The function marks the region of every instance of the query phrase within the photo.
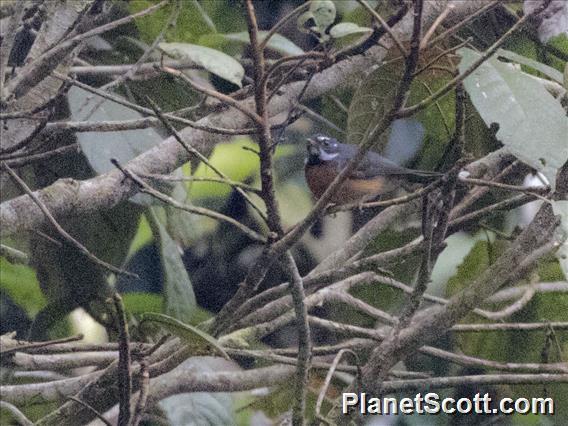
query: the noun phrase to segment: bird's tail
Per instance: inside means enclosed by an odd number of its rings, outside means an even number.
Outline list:
[[[436,172],[430,171],[412,170],[408,170],[407,178],[411,182],[416,183],[420,183],[425,184],[430,183],[442,177],[443,173]]]

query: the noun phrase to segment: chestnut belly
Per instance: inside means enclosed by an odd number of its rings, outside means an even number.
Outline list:
[[[394,189],[392,185],[386,183],[384,175],[367,179],[346,179],[330,201],[336,204],[346,204],[369,200],[374,198],[379,195],[390,192]],[[332,164],[323,164],[319,165],[310,165],[305,167],[305,175],[308,186],[316,199],[320,198],[321,196],[329,186],[337,174],[336,166]]]

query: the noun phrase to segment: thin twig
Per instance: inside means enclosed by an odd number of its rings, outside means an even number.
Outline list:
[[[125,311],[122,299],[118,293],[113,294],[113,301],[117,316],[117,324],[119,332],[119,337],[118,341],[119,345],[118,380],[119,410],[118,425],[128,425],[131,417],[130,401],[132,390],[132,383],[131,360],[129,334]]]
[[[152,110],[127,101],[122,98],[92,87],[77,80],[53,71],[52,76],[59,79],[70,83],[91,93],[96,94],[104,98],[124,106],[140,113],[148,115],[154,115]],[[191,120],[176,116],[172,114],[163,114],[171,121],[186,125],[195,129],[211,133],[230,135],[239,135],[251,133],[247,130],[231,129],[214,127],[200,124]]]
[[[19,345],[15,347],[3,350],[0,351],[0,356],[4,356],[11,353],[16,352],[24,352],[30,349],[42,348],[43,347],[65,343],[82,340],[85,337],[81,334],[64,338],[47,341],[27,343]]]
[[[382,388],[385,393],[389,393],[427,389],[432,389],[448,388],[467,385],[472,386],[477,385],[498,384],[502,385],[507,384],[530,384],[537,385],[551,383],[568,383],[568,374],[546,374],[501,374],[483,375],[443,377],[428,379],[416,379],[408,380],[385,381]]]
[[[275,193],[273,173],[273,156],[267,104],[266,87],[266,83],[264,79],[265,71],[265,67],[264,52],[260,45],[258,24],[252,0],[246,0],[246,16],[254,67],[254,95],[257,119],[256,123],[258,130],[258,141],[260,153],[260,168],[262,196],[266,206],[268,221],[268,226],[271,232],[274,236],[278,236],[283,233],[280,215],[276,198]]]
[[[238,221],[230,217],[209,209],[183,204],[172,198],[154,189],[129,170],[120,165],[116,159],[111,159],[111,161],[125,176],[129,178],[139,186],[141,192],[146,193],[172,206],[190,213],[206,216],[217,220],[224,221],[234,226],[243,232],[252,239],[259,242],[263,243],[267,240],[264,237]]]
[[[327,424],[331,424],[328,419],[324,417],[321,413],[321,407],[325,396],[329,387],[332,378],[344,354],[352,355],[351,356],[355,362],[357,369],[357,374],[355,379],[357,384],[354,388],[360,393],[360,381],[361,375],[360,362],[359,358],[356,353],[351,350],[347,349],[341,349],[334,358],[326,376],[324,383],[318,395],[317,402],[316,400],[315,414],[317,418]]]
[[[373,9],[365,0],[357,0],[357,2],[363,6],[373,17],[375,19],[380,23],[382,27],[390,36],[393,40],[403,57],[407,57],[409,53],[407,51],[401,41],[386,21],[382,18],[380,14]]]
[[[430,39],[436,30],[447,16],[455,7],[455,5],[451,3],[446,5],[445,9],[441,12],[433,23],[427,31],[421,41],[420,46],[421,50],[425,49]]]
[[[533,331],[546,330],[549,328],[564,330],[568,329],[568,322],[537,322],[535,323],[505,323],[483,324],[458,324],[453,326],[449,331],[458,332],[477,332],[500,331]]]
[[[287,21],[293,17],[298,14],[309,6],[309,2],[305,2],[296,8],[286,15],[275,24],[268,32],[263,38],[261,42],[259,43],[258,47],[262,52],[266,48],[267,44],[271,38]]]
[[[209,159],[188,143],[184,139],[181,135],[169,121],[151,98],[147,97],[147,100],[151,105],[156,115],[170,133],[176,140],[176,141],[182,145],[188,154],[196,156],[207,166],[222,179],[225,179],[226,182],[230,182],[229,178],[209,161]],[[246,192],[241,188],[239,186],[231,185],[244,199],[259,215],[267,223],[267,218],[264,212],[257,206]]]
[[[285,261],[283,262],[290,280],[290,290],[294,304],[294,309],[296,317],[296,322],[298,334],[298,349],[295,400],[293,407],[293,424],[303,424],[306,405],[306,401],[311,360],[311,347],[312,345],[308,320],[308,310],[305,301],[305,295],[303,282],[291,253],[288,251],[285,256]]]
[[[131,421],[130,426],[138,426],[143,417],[147,402],[149,391],[150,376],[148,362],[144,360],[140,362],[140,387],[139,396],[135,407],[134,414]]]
[[[220,183],[228,185],[234,187],[239,187],[245,191],[254,193],[258,195],[261,191],[260,189],[242,182],[235,181],[230,179],[209,177],[195,176],[174,176],[170,175],[148,174],[140,174],[139,176],[143,178],[150,179],[154,179],[163,181],[180,182],[209,182]]]
[[[114,87],[131,78],[138,72],[140,68],[159,44],[164,38],[167,31],[175,27],[176,22],[182,7],[182,2],[178,0],[172,6],[172,10],[160,33],[158,34],[152,43],[137,60],[135,64],[126,72],[111,82],[101,87],[100,90],[108,90],[113,87]]]
[[[87,403],[74,396],[68,396],[67,399],[75,402],[78,403],[89,410],[90,411],[101,421],[107,426],[113,426],[111,422],[104,417],[103,415],[90,405]]]
[[[552,0],[546,0],[530,13],[524,16],[517,22],[464,71],[450,81],[432,95],[409,107],[401,109],[397,114],[397,118],[401,118],[408,117],[427,107],[427,106],[449,93],[457,84],[462,82],[475,71],[505,43],[509,38],[512,35],[530,19],[543,11],[549,5]]]
[[[497,182],[480,179],[469,178],[463,177],[458,177],[461,182],[473,185],[492,187],[509,191],[521,192],[529,194],[542,195],[544,196],[549,195],[551,188],[549,187],[530,187],[513,185]]]
[[[137,275],[116,267],[100,259],[91,253],[85,246],[75,239],[62,228],[44,204],[31,190],[27,185],[6,163],[2,163],[2,167],[6,170],[21,189],[29,196],[45,215],[48,220],[62,237],[84,255],[96,264],[110,271],[118,274],[137,278]]]
[[[263,121],[260,116],[249,109],[238,101],[229,96],[215,90],[204,87],[194,82],[181,71],[166,67],[165,65],[159,68],[166,73],[179,78],[191,86],[195,90],[206,95],[220,100],[223,104],[231,106],[249,117],[257,125]]]

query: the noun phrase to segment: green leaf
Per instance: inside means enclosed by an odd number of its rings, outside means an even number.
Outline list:
[[[220,47],[225,42],[234,42],[247,45],[250,44],[250,40],[248,32],[240,32],[238,33],[214,34],[209,34],[202,36],[199,40],[200,44],[215,45],[213,46]],[[274,34],[267,43],[267,48],[285,55],[300,55],[304,53],[303,50],[287,38],[279,34]],[[259,31],[259,39],[262,41],[266,36],[268,32],[266,31]]]
[[[368,76],[362,80],[354,94],[349,108],[347,126],[347,142],[351,144],[360,145],[364,140],[369,129],[381,121],[393,103],[398,82],[398,78],[401,74],[402,70],[402,65],[398,62],[385,64],[374,71]],[[384,152],[388,139],[389,130],[385,130],[374,142],[374,149],[378,152]]]
[[[180,249],[176,243],[171,237],[158,217],[160,213],[156,207],[151,207],[148,218],[153,231],[155,240],[159,243],[160,257],[162,265],[164,285],[165,304],[164,311],[169,315],[183,321],[189,321],[193,314],[196,304],[195,298],[191,282],[181,257]]]
[[[128,251],[127,258],[130,258],[134,254],[140,249],[152,241],[153,238],[151,229],[145,214],[142,214],[140,218],[137,230],[135,235],[131,243]]]
[[[545,64],[507,50],[499,49],[497,52],[497,56],[502,57],[521,64],[525,65],[534,69],[538,71],[559,83],[562,84],[563,80],[562,73],[555,69]]]
[[[422,110],[411,119],[418,122],[413,122],[406,118],[406,123],[399,121],[374,139],[374,150],[386,156],[387,152],[392,160],[408,156],[402,148],[402,144],[411,157],[416,156],[416,150],[424,142],[426,151],[423,156],[425,161],[421,163],[420,167],[432,167],[441,155],[446,142],[450,139],[454,124],[455,99],[453,94],[449,94],[441,99]],[[392,107],[399,81],[404,69],[400,60],[382,65],[363,78],[354,94],[349,108],[347,124],[347,142],[360,146],[369,130],[377,126]],[[445,85],[450,78],[445,74],[435,70],[431,70],[421,73],[413,80],[407,104],[417,103]],[[398,131],[406,127],[414,137],[406,143],[397,143]]]
[[[31,317],[35,316],[40,310],[46,306],[46,300],[41,291],[34,270],[29,266],[12,264],[2,257],[0,257],[0,291],[5,293]]]
[[[321,42],[328,40],[329,36],[327,32],[328,28],[332,25],[335,20],[336,14],[336,10],[334,2],[330,0],[312,0],[308,11],[300,15],[297,19],[297,27],[301,32],[313,34],[319,38]]]
[[[339,38],[355,34],[362,34],[372,32],[372,29],[367,27],[361,27],[355,23],[349,22],[344,22],[333,26],[330,30],[329,33],[332,38]]]
[[[112,132],[105,132],[102,138],[100,132],[78,132],[77,137],[82,151],[92,167],[99,175],[115,169],[109,159],[116,158],[119,162],[124,163],[157,145],[163,138],[152,128]],[[96,122],[126,120],[143,118],[141,114],[117,103],[101,98],[75,86],[68,91],[69,104],[73,121],[89,121]]]
[[[334,2],[330,0],[312,0],[310,4],[309,12],[311,12],[314,18],[316,24],[321,33],[325,33],[328,27],[334,23],[336,16],[336,8]]]
[[[130,314],[144,314],[150,312],[160,313],[162,311],[163,299],[161,295],[144,292],[128,292],[130,293],[125,293],[121,296],[123,300],[125,308]]]
[[[103,174],[115,169],[109,159],[114,158],[123,164],[159,144],[163,138],[152,128],[125,131],[105,132],[102,138],[100,132],[76,132],[77,140],[83,153],[92,169],[98,174]],[[90,121],[94,122],[115,121],[138,119],[143,117],[140,113],[110,100],[103,99],[75,86],[68,91],[68,99],[71,116],[74,121]],[[142,204],[152,204],[152,198],[143,194],[137,194],[130,200]]]
[[[560,103],[537,81],[509,64],[504,63],[493,57],[486,61],[471,75],[464,81],[464,85],[474,105],[487,125],[496,123],[500,126],[496,136],[510,152],[522,161],[543,173],[554,189],[557,171],[568,159],[568,145],[565,138],[568,133],[568,120]],[[463,72],[481,55],[470,49],[462,48],[457,52],[463,57],[458,67]]]
[[[167,315],[155,313],[147,313],[141,316],[141,323],[148,321],[155,322],[159,324],[169,332],[179,337],[189,348],[193,355],[200,355],[216,353],[229,360],[229,356],[215,338],[195,327],[178,320]]]
[[[185,43],[160,43],[159,48],[170,57],[181,60],[188,60],[202,67],[208,71],[242,88],[242,80],[244,76],[244,69],[240,63],[230,56],[218,50],[193,44]]]

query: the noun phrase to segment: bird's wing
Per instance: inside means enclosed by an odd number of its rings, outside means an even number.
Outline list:
[[[359,164],[352,174],[353,177],[361,179],[371,179],[378,176],[399,175],[404,175],[411,174],[413,171],[400,166],[374,152],[369,151],[363,160]]]

